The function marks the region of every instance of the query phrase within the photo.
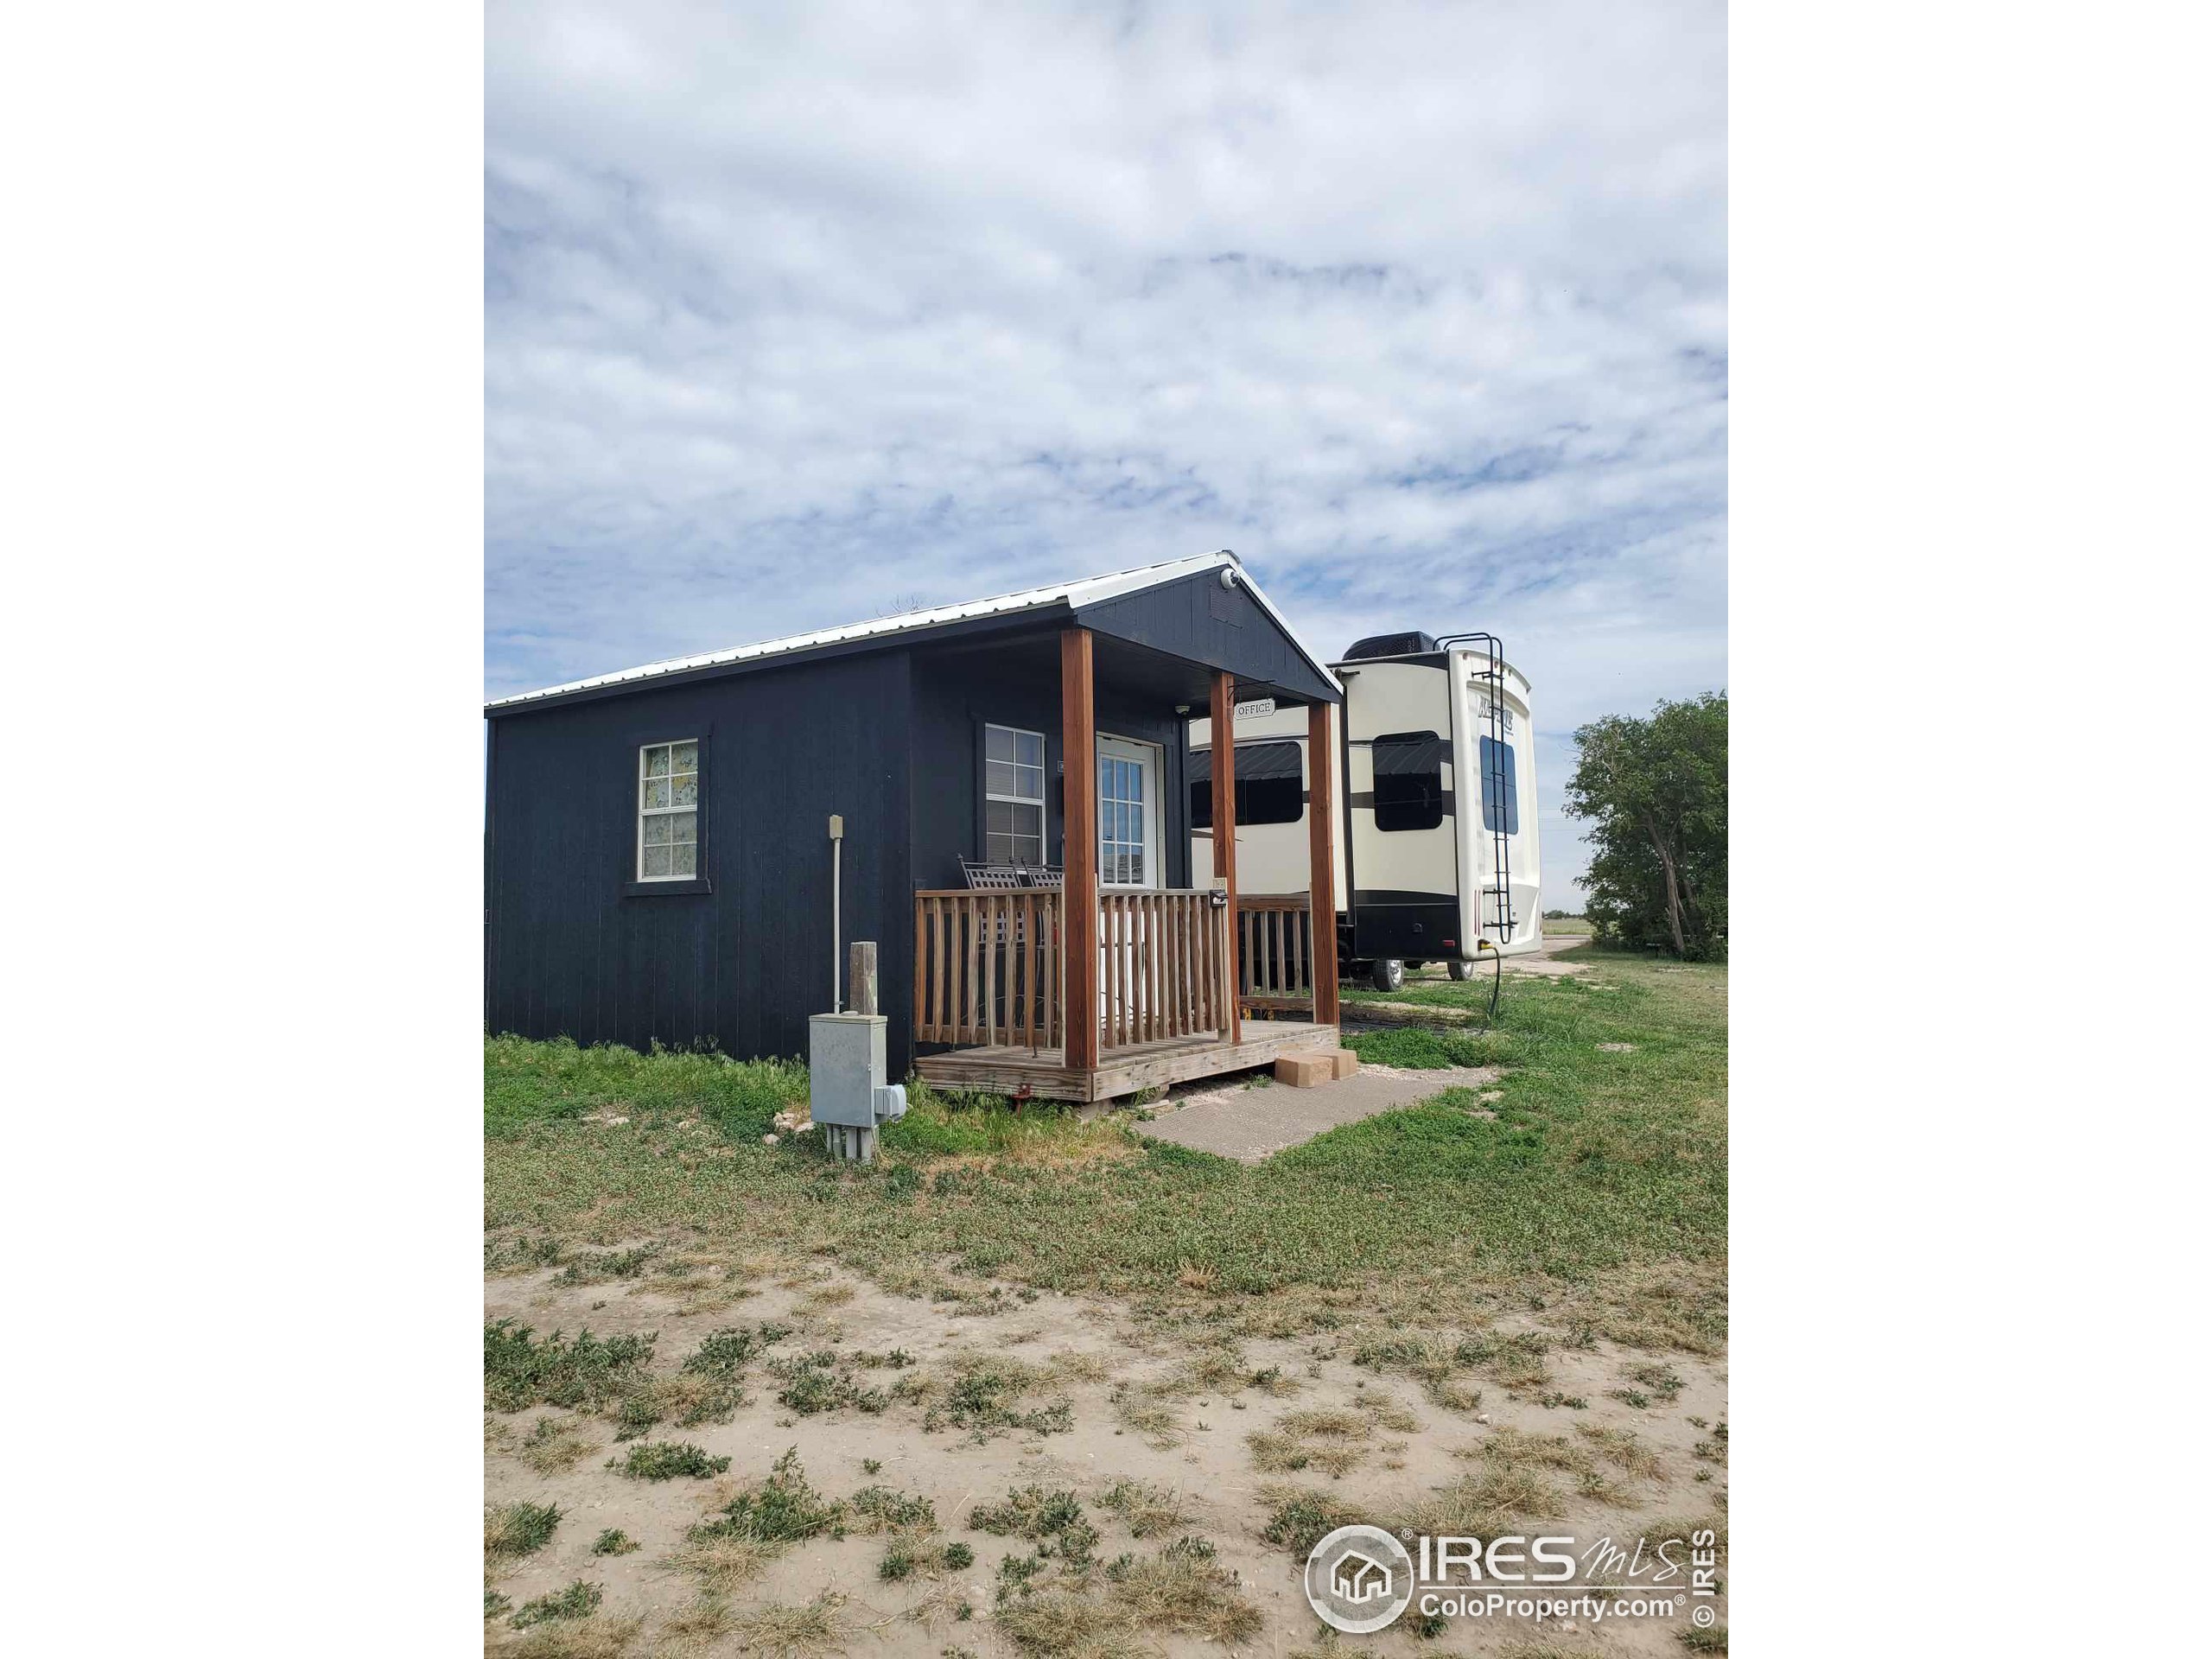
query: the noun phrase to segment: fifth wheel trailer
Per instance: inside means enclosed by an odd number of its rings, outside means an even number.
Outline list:
[[[1343,819],[1336,842],[1338,954],[1344,970],[1383,988],[1395,988],[1406,967],[1444,961],[1455,978],[1470,978],[1484,956],[1530,953],[1541,946],[1540,868],[1530,687],[1491,636],[1408,632],[1362,639],[1332,668],[1346,690],[1339,743],[1327,760]],[[1234,725],[1237,886],[1247,893],[1296,892],[1307,887],[1307,810],[1313,773],[1305,709],[1276,710],[1266,703],[1240,705]],[[1211,722],[1198,718],[1188,728],[1194,870],[1211,865]]]

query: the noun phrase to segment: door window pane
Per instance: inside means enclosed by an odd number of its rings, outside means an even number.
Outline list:
[[[1100,866],[1102,880],[1110,885],[1130,886],[1146,885],[1149,880],[1147,822],[1144,804],[1144,767],[1141,762],[1116,756],[1101,756],[1099,762],[1100,798]]]

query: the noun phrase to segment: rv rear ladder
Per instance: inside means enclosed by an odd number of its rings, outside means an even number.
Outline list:
[[[1478,753],[1479,809],[1491,843],[1492,884],[1484,888],[1484,897],[1494,899],[1497,946],[1501,950],[1511,939],[1516,925],[1511,893],[1508,823],[1508,788],[1504,663],[1501,640],[1486,632],[1450,636],[1438,643],[1446,651],[1465,642],[1482,651],[1484,665],[1477,677],[1484,691],[1484,728],[1489,739],[1486,762]]]

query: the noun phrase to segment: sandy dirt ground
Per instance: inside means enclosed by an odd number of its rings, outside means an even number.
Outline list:
[[[1506,957],[1505,965],[1507,972],[1555,976],[1582,974],[1589,970],[1585,963],[1560,960],[1560,953],[1590,943],[1590,935],[1545,934],[1536,952]],[[1422,977],[1430,976],[1425,970]]]
[[[711,1332],[770,1319],[798,1327],[774,1351],[905,1349],[918,1378],[949,1378],[960,1352],[980,1349],[1038,1365],[1073,1354],[1075,1376],[1054,1389],[1073,1409],[1069,1433],[925,1431],[921,1404],[898,1402],[878,1416],[846,1409],[800,1417],[776,1400],[779,1382],[754,1363],[744,1380],[749,1400],[728,1423],[653,1429],[645,1440],[687,1441],[732,1461],[725,1476],[649,1483],[620,1477],[604,1465],[619,1451],[611,1422],[540,1407],[486,1416],[486,1503],[556,1503],[562,1518],[549,1544],[518,1561],[487,1568],[487,1583],[518,1606],[581,1579],[605,1586],[598,1627],[633,1616],[644,1620],[626,1654],[768,1652],[734,1629],[704,1639],[670,1625],[697,1604],[697,1585],[668,1561],[687,1532],[795,1446],[810,1483],[832,1499],[877,1484],[931,1500],[944,1543],[968,1542],[976,1560],[965,1571],[936,1566],[901,1583],[877,1577],[886,1541],[860,1535],[797,1545],[727,1598],[733,1612],[838,1592],[842,1650],[859,1656],[1018,1655],[992,1617],[999,1561],[1030,1546],[969,1527],[970,1509],[1031,1484],[1072,1490],[1103,1535],[1097,1557],[1155,1552],[1182,1533],[1210,1538],[1263,1616],[1258,1634],[1233,1650],[1274,1656],[1315,1647],[1321,1630],[1300,1589],[1300,1559],[1262,1537],[1272,1510],[1261,1489],[1284,1479],[1319,1489],[1369,1516],[1400,1515],[1440,1484],[1480,1469],[1480,1446],[1513,1430],[1575,1440],[1578,1424],[1630,1430],[1657,1461],[1601,1503],[1573,1499],[1546,1532],[1633,1541],[1640,1522],[1709,1515],[1727,1476],[1694,1418],[1725,1419],[1725,1374],[1717,1363],[1663,1356],[1683,1382],[1678,1397],[1638,1410],[1611,1397],[1627,1370],[1662,1357],[1611,1349],[1551,1351],[1548,1390],[1586,1399],[1586,1409],[1548,1407],[1484,1380],[1480,1404],[1439,1405],[1413,1380],[1351,1365],[1348,1344],[1328,1335],[1243,1344],[1237,1376],[1276,1368],[1273,1386],[1147,1394],[1190,1359],[1190,1350],[1148,1337],[1120,1304],[1045,1294],[984,1317],[888,1294],[830,1265],[810,1265],[765,1279],[731,1306],[687,1314],[647,1281],[563,1286],[551,1268],[486,1277],[486,1319],[512,1317],[537,1330],[657,1336],[653,1371],[668,1374]],[[1418,1640],[1407,1618],[1382,1635],[1345,1638],[1345,1647],[1406,1653],[1492,1653],[1540,1639],[1571,1654],[1679,1655],[1687,1618],[1583,1622],[1573,1634],[1522,1619],[1455,1619],[1437,1640]],[[1246,1438],[1302,1409],[1370,1405],[1388,1395],[1418,1424],[1409,1432],[1379,1427],[1342,1476],[1262,1473]],[[1171,1535],[1139,1540],[1097,1498],[1127,1478],[1175,1488],[1187,1510]],[[521,1457],[533,1425],[549,1417],[575,1424],[590,1447],[569,1470],[541,1474]],[[1182,1656],[1230,1650],[1202,1638],[1146,1634],[1135,1649]],[[1141,1430],[1123,1421],[1116,1398],[1165,1407],[1173,1425]],[[564,1634],[558,1624],[518,1637],[499,1618],[485,1625],[493,1651]],[[618,1527],[641,1546],[633,1554],[594,1557],[594,1539]]]

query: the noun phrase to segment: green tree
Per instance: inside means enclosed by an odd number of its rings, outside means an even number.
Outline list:
[[[1586,909],[1598,935],[1634,945],[1659,938],[1688,960],[1725,957],[1726,950],[1727,699],[1725,692],[1659,703],[1648,719],[1611,715],[1575,732],[1580,760],[1565,793],[1567,813],[1591,821],[1594,858],[1581,884],[1590,894]]]

